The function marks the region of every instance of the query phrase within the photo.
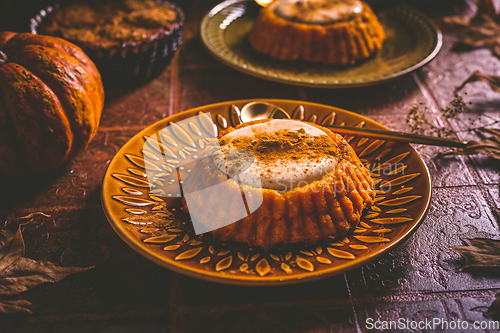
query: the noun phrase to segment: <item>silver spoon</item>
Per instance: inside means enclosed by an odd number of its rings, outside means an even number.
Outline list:
[[[403,132],[357,127],[353,127],[334,125],[321,125],[321,126],[335,129],[335,133],[373,138],[391,141],[449,147],[465,148],[468,141],[460,141],[453,139],[442,138]],[[245,123],[250,121],[270,118],[279,119],[291,118],[287,112],[281,108],[272,104],[264,102],[249,102],[242,108],[239,116],[242,122]]]

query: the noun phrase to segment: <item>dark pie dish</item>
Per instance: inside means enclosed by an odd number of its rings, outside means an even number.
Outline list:
[[[84,2],[74,2],[64,6],[54,5],[40,11],[30,22],[30,29],[32,33],[61,37],[81,47],[88,56],[94,61],[102,76],[105,88],[120,88],[137,86],[159,75],[166,67],[182,40],[182,33],[181,29],[184,21],[184,14],[181,8],[170,2],[159,0],[154,1],[126,0],[114,0],[103,2],[94,1]]]

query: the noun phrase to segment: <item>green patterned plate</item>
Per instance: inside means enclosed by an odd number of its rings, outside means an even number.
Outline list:
[[[407,239],[420,225],[429,207],[431,195],[431,179],[427,168],[419,155],[410,145],[363,138],[346,137],[362,161],[371,170],[376,192],[375,203],[370,209],[365,211],[357,228],[341,238],[328,238],[313,245],[297,244],[272,248],[266,251],[261,248],[239,243],[214,241],[209,234],[195,236],[189,221],[190,217],[180,209],[181,199],[162,199],[162,185],[177,181],[176,170],[181,174],[190,170],[177,166],[182,165],[206,145],[201,133],[214,133],[213,123],[217,125],[216,132],[239,124],[236,110],[252,100],[239,100],[203,106],[174,115],[155,124],[139,133],[121,148],[110,164],[104,178],[102,193],[103,208],[111,225],[120,237],[136,251],[155,263],[185,275],[216,282],[245,285],[276,285],[303,282],[343,273],[377,259]],[[355,113],[324,105],[306,102],[286,100],[263,100],[286,109],[296,119],[322,124],[341,124],[385,129],[382,125]],[[151,137],[158,141],[158,151],[154,152],[143,149],[145,141]],[[172,135],[155,134],[170,124],[175,130]],[[145,168],[155,172],[149,183]],[[198,119],[185,122],[180,121],[197,115]],[[213,122],[206,122],[210,114]]]
[[[300,61],[292,62],[274,60],[266,55],[261,54],[251,48],[246,38],[257,16],[257,12],[253,9],[253,1],[245,0],[227,0],[218,5],[206,14],[202,21],[200,29],[202,41],[210,53],[221,62],[235,69],[251,75],[270,80],[297,85],[327,88],[340,88],[366,86],[391,80],[417,69],[429,62],[436,56],[442,46],[442,34],[427,16],[412,8],[404,5],[388,8],[376,13],[386,31],[387,38],[381,51],[367,60],[355,65],[342,67],[338,66],[331,66]]]

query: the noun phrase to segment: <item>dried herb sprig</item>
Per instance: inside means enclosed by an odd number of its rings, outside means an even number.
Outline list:
[[[462,113],[471,112],[471,110],[468,105],[463,99],[464,98],[457,93],[459,92],[455,92],[454,95],[454,99],[450,102],[448,106],[441,110],[442,114],[443,117],[447,119],[453,119],[457,118],[458,115]]]
[[[410,108],[406,117],[406,122],[408,126],[413,130],[411,131],[416,131],[421,132],[425,130],[423,127],[428,126],[429,122],[425,115],[425,111],[426,111],[430,108],[422,102],[415,102],[413,106]],[[423,110],[420,109],[421,106],[423,106]]]
[[[456,91],[453,99],[448,106],[441,110],[441,116],[446,119],[455,121],[462,124],[465,129],[461,131],[455,131],[447,129],[443,126],[439,127],[429,122],[426,116],[426,111],[430,108],[424,103],[415,103],[409,110],[406,119],[407,125],[415,132],[443,137],[455,135],[460,132],[473,132],[481,135],[488,134],[491,136],[479,141],[470,141],[466,148],[454,149],[443,153],[439,153],[438,156],[453,155],[465,155],[482,154],[500,160],[500,130],[487,127],[500,123],[500,119],[494,119],[482,113],[476,120],[469,118],[467,124],[460,120],[459,115],[472,112],[468,105]],[[482,119],[480,117],[488,118],[492,121],[486,125],[474,127],[475,122]]]

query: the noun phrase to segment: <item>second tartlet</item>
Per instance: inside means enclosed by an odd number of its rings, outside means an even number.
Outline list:
[[[336,65],[348,65],[367,58],[381,49],[386,36],[383,28],[378,19],[368,4],[359,0],[277,0],[265,8],[261,9],[259,16],[248,36],[249,43],[254,49],[275,59],[292,61],[301,60]]]

